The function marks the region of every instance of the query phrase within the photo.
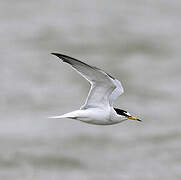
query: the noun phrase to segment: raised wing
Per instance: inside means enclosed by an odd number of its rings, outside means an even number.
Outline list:
[[[113,106],[114,99],[115,101],[124,91],[124,90],[120,81],[116,79],[113,80],[115,85],[116,85],[116,87],[112,93],[109,98],[110,105]]]
[[[89,65],[76,59],[72,58],[68,56],[56,53],[51,53],[54,55],[58,57],[65,62],[69,64],[79,73],[86,79],[90,82],[91,86],[88,96],[85,103],[83,107],[80,108],[84,109],[92,107],[101,107],[110,106],[110,100],[109,98],[112,93],[113,93],[117,86],[114,81],[115,81],[115,79],[103,71],[95,67]],[[115,95],[112,95],[113,99],[115,98]]]

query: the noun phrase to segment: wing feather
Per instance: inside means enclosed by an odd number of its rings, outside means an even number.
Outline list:
[[[124,91],[123,87],[120,81],[116,79],[114,79],[114,83],[116,86],[116,87],[110,96],[109,101],[110,101],[110,105],[113,106],[113,103]]]
[[[90,82],[91,86],[90,90],[85,103],[81,108],[84,109],[92,107],[106,107],[111,105],[113,101],[117,98],[120,93],[120,86],[119,81],[114,78],[100,69],[89,65],[81,61],[71,57],[62,54],[56,53],[51,53],[54,55],[58,57],[63,61],[71,65],[73,69],[74,69],[81,75]]]

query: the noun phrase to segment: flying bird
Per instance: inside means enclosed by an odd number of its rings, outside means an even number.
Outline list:
[[[122,122],[126,120],[134,120],[141,121],[141,120],[133,116],[128,112],[124,110],[117,108],[113,108],[113,103],[117,98],[119,96],[124,92],[121,82],[110,75],[104,71],[96,67],[92,66],[89,65],[81,61],[63,54],[56,53],[52,53],[52,55],[54,55],[64,62],[67,63],[90,83],[91,86],[86,100],[84,105],[78,110],[71,112],[58,116],[53,116],[49,118],[68,118],[78,120],[86,123],[100,125],[109,125],[116,124]]]

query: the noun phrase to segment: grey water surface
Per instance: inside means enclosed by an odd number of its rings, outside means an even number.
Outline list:
[[[40,0],[36,1],[20,0],[0,0],[0,7],[0,130],[0,179],[7,180],[109,180],[181,180],[181,121],[180,117],[181,107],[181,5],[180,0],[150,0],[146,1],[140,0],[105,1],[61,0]],[[66,64],[62,63],[49,53],[57,52],[72,56],[85,62],[103,69],[120,80],[126,92],[115,102],[115,106],[127,110],[132,114],[141,118],[144,122],[127,121],[123,123],[111,126],[98,126],[86,124],[78,121],[65,119],[48,119],[47,116],[58,115],[77,109],[83,104],[88,92],[89,84]]]

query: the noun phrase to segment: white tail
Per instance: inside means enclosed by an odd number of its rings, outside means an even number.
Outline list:
[[[59,116],[52,116],[47,118],[51,118],[56,119],[61,118],[67,118],[62,115]]]
[[[68,113],[58,116],[52,116],[47,118],[50,118],[58,119],[61,118],[76,118],[78,114],[77,112],[81,111],[79,110],[77,111],[75,111]]]

